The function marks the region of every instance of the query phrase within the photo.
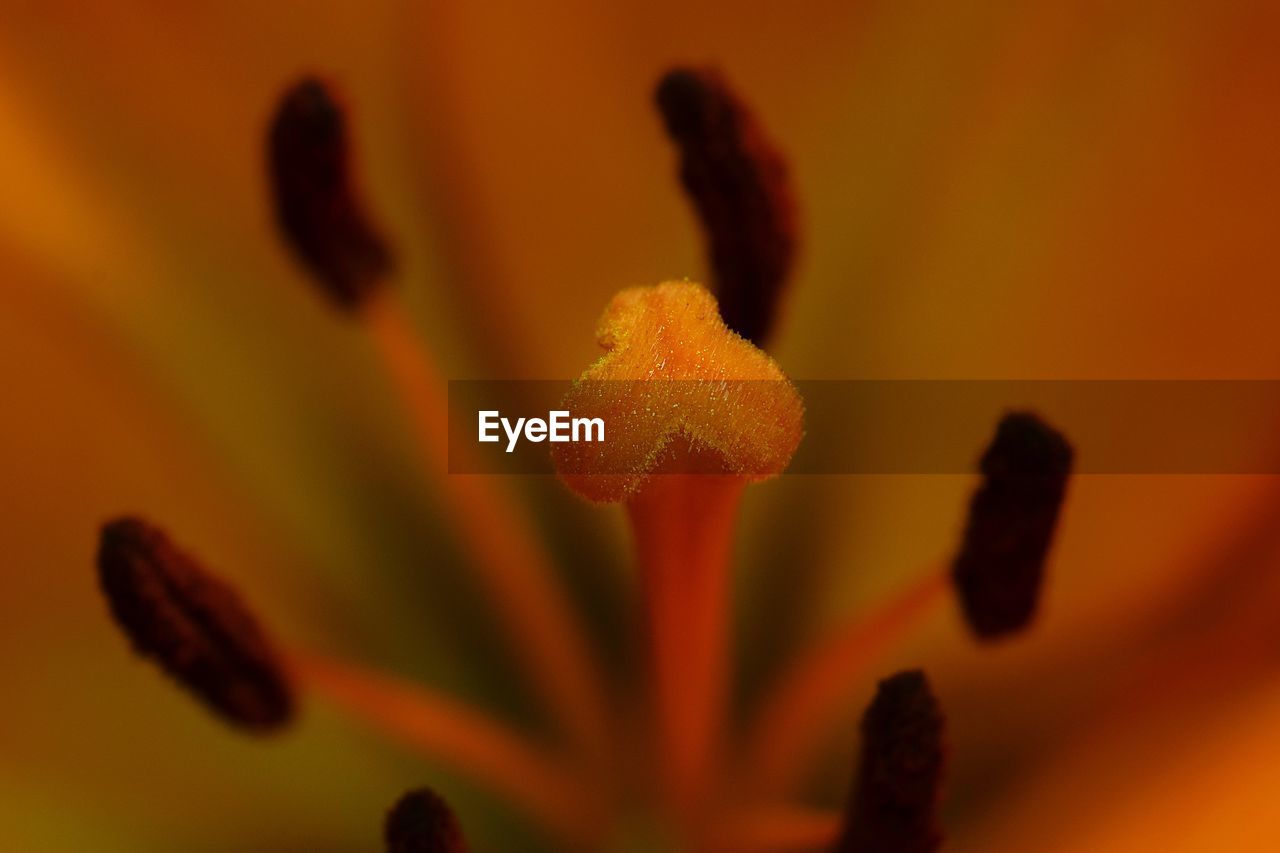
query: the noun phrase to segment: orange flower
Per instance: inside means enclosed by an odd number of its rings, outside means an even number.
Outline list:
[[[0,847],[21,850],[367,848],[385,806],[423,781],[446,793],[478,849],[557,849],[518,812],[456,779],[453,759],[419,764],[375,745],[330,704],[308,702],[299,727],[269,748],[234,740],[125,658],[85,570],[96,528],[124,508],[151,514],[268,616],[292,663],[420,746],[490,749],[491,722],[534,739],[533,763],[588,747],[600,730],[595,698],[639,692],[626,546],[609,509],[591,508],[548,480],[440,477],[423,441],[440,410],[413,389],[435,376],[573,376],[591,356],[590,322],[620,287],[711,271],[670,180],[674,158],[644,100],[672,61],[712,59],[757,109],[771,149],[787,152],[805,227],[801,262],[773,265],[797,285],[773,314],[772,355],[794,377],[1271,377],[1280,359],[1276,252],[1275,10],[1247,1],[1105,8],[1054,4],[810,4],[744,11],[740,4],[325,4],[53,3],[7,8],[0,32],[0,381],[8,404],[0,428],[7,557],[0,571],[0,672],[8,689],[0,718]],[[1274,483],[1262,477],[1086,477],[1074,480],[1033,632],[995,648],[967,642],[936,564],[960,538],[965,477],[787,477],[745,492],[735,519],[730,761],[775,752],[761,709],[814,706],[835,721],[800,766],[796,796],[824,832],[850,780],[854,723],[879,676],[923,664],[944,708],[953,749],[943,823],[952,850],[1273,849],[1280,832],[1267,803],[1277,707],[1266,685],[1280,550]],[[305,290],[280,248],[263,186],[262,136],[281,85],[318,66],[347,89],[369,210],[396,251],[395,298],[342,324]],[[748,836],[806,823],[807,812],[760,812]],[[842,698],[770,705],[785,682]],[[404,678],[343,667],[333,649]],[[643,818],[623,815],[627,836],[647,838]],[[859,670],[835,688],[817,674]]]

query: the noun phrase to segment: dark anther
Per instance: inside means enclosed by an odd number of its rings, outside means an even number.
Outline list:
[[[271,124],[268,142],[268,166],[276,217],[284,238],[329,298],[346,310],[355,309],[380,285],[392,268],[391,253],[384,239],[369,221],[354,182],[351,147],[344,112],[325,84],[309,77],[285,91]]]
[[[656,100],[669,134],[681,152],[680,178],[704,226],[722,316],[729,327],[757,345],[764,345],[774,325],[782,294],[793,265],[797,242],[796,211],[786,163],[749,110],[717,72],[709,70],[672,69],[658,84]]]
[[[842,834],[834,849],[838,853],[929,853],[939,848],[942,838],[937,814],[945,762],[944,718],[923,671],[904,671],[882,681],[861,722],[862,750]]]
[[[387,853],[466,853],[467,846],[457,820],[447,803],[430,789],[418,789],[405,793],[387,814],[384,830]]]
[[[993,441],[981,459],[982,484],[972,497],[962,543],[951,570],[967,622],[978,637],[991,640],[1020,630],[1032,620],[1040,596],[1046,559],[1056,528],[1073,460],[1073,450],[1062,435],[1032,413],[1010,413],[1002,418]]]
[[[114,616],[139,654],[156,660],[166,672],[229,721],[249,730],[266,731],[280,728],[293,718],[296,702],[289,679],[266,636],[237,593],[172,544],[164,532],[137,518],[121,518],[103,526],[97,560],[100,582]]]

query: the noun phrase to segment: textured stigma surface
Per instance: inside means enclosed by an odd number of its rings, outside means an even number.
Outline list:
[[[742,475],[751,481],[765,479],[783,472],[802,438],[804,414],[801,397],[776,363],[764,352],[728,329],[721,319],[715,299],[703,286],[688,282],[667,282],[656,286],[625,290],[613,298],[597,328],[597,340],[607,352],[584,372],[562,403],[575,417],[601,417],[606,425],[605,442],[557,444],[552,451],[558,473],[576,492],[593,501],[614,502],[626,499],[652,474],[670,470],[689,470],[685,463],[696,459],[698,472]]]

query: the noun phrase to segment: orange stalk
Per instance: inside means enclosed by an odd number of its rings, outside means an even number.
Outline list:
[[[495,478],[448,473],[448,409],[444,384],[398,301],[388,294],[370,301],[363,316],[384,366],[404,402],[416,428],[427,467],[443,492],[442,504],[510,635],[510,641],[529,673],[534,687],[585,753],[599,755],[607,738],[607,707],[600,678],[582,630],[555,580],[555,571],[526,516],[518,510],[515,501]]]
[[[652,720],[659,806],[667,829],[681,838],[680,849],[703,850],[721,757],[730,654],[730,558],[736,513],[744,487],[784,471],[803,435],[803,401],[774,361],[723,325],[714,297],[704,288],[691,282],[667,282],[651,288],[633,288],[615,295],[597,325],[596,339],[605,351],[567,392],[561,408],[609,423],[609,440],[598,443],[564,443],[551,450],[557,472],[569,487],[592,502],[627,504],[643,592],[652,692]]]
[[[841,830],[843,817],[839,813],[796,806],[769,806],[756,808],[726,817],[716,829],[710,849],[727,853],[799,853],[803,851],[825,851],[831,849]]]
[[[320,695],[344,713],[392,739],[413,748],[426,759],[442,763],[497,792],[545,827],[576,843],[588,844],[595,835],[600,816],[593,809],[591,795],[554,758],[499,722],[452,699],[419,686],[342,661],[304,653],[294,653],[289,663],[303,685]]]
[[[666,807],[685,832],[696,830],[690,824],[707,797],[721,741],[729,666],[730,560],[734,522],[745,479],[731,475],[666,474],[653,477],[628,503],[644,595],[651,670],[660,783]]]
[[[802,653],[780,675],[749,730],[741,776],[755,796],[778,796],[786,793],[797,781],[811,755],[840,714],[842,702],[860,682],[867,665],[944,600],[949,581],[946,572],[931,571],[868,614],[859,614],[836,628],[830,635]]]

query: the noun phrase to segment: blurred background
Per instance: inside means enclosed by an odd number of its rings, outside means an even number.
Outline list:
[[[1280,13],[1268,2],[790,2],[362,2],[188,3],[1,0],[0,30],[0,849],[15,851],[342,851],[375,849],[382,810],[408,785],[432,782],[450,793],[479,850],[540,849],[502,804],[315,707],[289,735],[267,744],[235,737],[127,652],[97,591],[92,561],[99,523],[121,512],[145,513],[240,586],[280,636],[415,676],[518,720],[532,713],[482,599],[452,546],[431,486],[415,474],[413,442],[364,335],[317,298],[276,239],[263,175],[263,130],[281,90],[306,72],[324,73],[346,92],[370,204],[400,253],[398,285],[449,378],[571,378],[595,357],[594,319],[617,288],[704,273],[700,233],[675,181],[675,160],[650,102],[655,79],[673,63],[716,64],[739,87],[790,159],[803,211],[803,255],[774,354],[794,378],[1280,378],[1280,257],[1274,232],[1280,217]],[[1072,485],[1040,623],[1016,644],[976,648],[951,610],[930,621],[881,666],[926,665],[948,713],[953,759],[945,818],[953,850],[1274,850],[1280,845],[1273,776],[1280,754],[1280,482],[1264,477],[1084,476]],[[971,482],[967,477],[792,477],[751,490],[738,544],[741,696],[744,703],[788,652],[839,618],[881,599],[953,549]],[[619,512],[582,505],[554,481],[532,478],[520,484],[613,668],[625,679],[631,578]],[[838,800],[868,683],[850,710],[849,737],[815,801]]]

